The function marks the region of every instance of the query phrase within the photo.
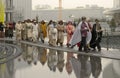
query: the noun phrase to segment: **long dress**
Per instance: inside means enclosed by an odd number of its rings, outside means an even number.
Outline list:
[[[33,24],[31,23],[26,23],[27,25],[26,29],[27,27],[27,39],[31,41],[33,37]]]
[[[64,41],[64,29],[65,31],[64,25],[58,25],[57,28],[58,33],[57,40],[57,44],[60,43],[61,45],[61,47]]]
[[[74,32],[74,26],[72,25],[68,25],[66,26],[67,36],[67,44],[68,44]]]
[[[22,35],[22,40],[26,40],[27,38],[27,24],[25,23],[23,23],[22,26],[21,37]]]
[[[57,36],[57,29],[55,28],[53,24],[50,24],[48,28],[49,30],[48,34],[49,36],[49,44],[53,46],[56,46]]]
[[[40,27],[41,33],[43,33],[43,38],[47,37],[47,25],[45,24],[41,24]]]
[[[36,42],[38,37],[38,24],[35,25],[34,23],[33,28],[33,41]]]
[[[22,24],[16,24],[15,28],[16,30],[16,38],[17,40],[21,40],[21,36]]]
[[[41,24],[38,26],[38,30],[39,34],[38,32],[38,39],[39,37],[44,44],[44,40],[47,36],[47,25],[45,24]]]

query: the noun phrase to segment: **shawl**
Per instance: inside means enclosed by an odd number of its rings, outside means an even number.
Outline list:
[[[82,38],[81,35],[81,31],[80,33],[81,29],[82,22],[80,22],[76,28],[74,33],[73,34],[73,35],[70,41],[69,40],[69,45],[70,43],[72,47],[73,46],[80,42]],[[87,32],[87,39],[86,37],[87,44],[90,42],[91,38],[91,34],[90,29],[87,22],[85,22],[88,28],[89,28],[89,32]]]

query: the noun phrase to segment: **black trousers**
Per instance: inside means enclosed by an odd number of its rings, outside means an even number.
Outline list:
[[[100,37],[96,40],[96,44],[95,48],[96,46],[98,50],[101,51],[101,47],[100,42],[101,42],[101,38]]]
[[[82,51],[83,46],[84,47],[84,51],[87,51],[86,38],[87,37],[82,37],[82,39],[79,47],[79,51]]]

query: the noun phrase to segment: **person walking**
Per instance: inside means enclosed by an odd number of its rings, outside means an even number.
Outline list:
[[[70,20],[67,24],[66,28],[67,38],[67,44],[66,44],[68,48],[70,46],[69,42],[74,32],[74,28],[75,29],[71,21]]]
[[[0,38],[3,38],[4,36],[4,26],[2,22],[0,22]]]
[[[21,36],[22,26],[21,21],[18,21],[18,22],[15,27],[16,33],[16,40],[21,40],[22,37]]]
[[[39,25],[38,27],[39,31],[38,29],[39,34],[38,39],[39,37],[44,44],[44,41],[47,36],[47,26],[44,20],[42,20]]]
[[[83,46],[84,47],[84,51],[87,52],[88,52],[87,49],[87,44],[91,39],[91,38],[90,34],[88,34],[90,31],[88,24],[86,21],[86,17],[82,17],[82,21],[80,22],[76,28],[74,33],[72,37],[69,42],[71,44],[71,48],[72,48],[78,43],[80,43],[79,49],[77,50],[82,51]]]
[[[63,47],[64,37],[64,32],[65,28],[62,20],[61,19],[58,23],[57,29],[58,33],[57,40],[57,46],[58,44],[59,42],[61,47],[62,45]]]
[[[92,50],[96,50],[96,46],[99,52],[100,50],[101,52],[101,47],[100,43],[102,38],[102,28],[100,24],[98,19],[95,19],[95,24],[93,25],[92,32],[92,41],[91,39],[90,46],[94,49]]]
[[[79,48],[79,51],[82,51],[82,47],[84,47],[84,51],[87,51],[87,40],[86,42],[87,37],[87,33],[89,30],[88,23],[86,21],[86,17],[82,17],[81,28],[80,32],[81,30],[81,37],[82,37]]]
[[[48,29],[49,41],[49,45],[54,46],[56,46],[57,38],[57,29],[56,29],[54,21],[50,20],[50,22],[48,24]]]

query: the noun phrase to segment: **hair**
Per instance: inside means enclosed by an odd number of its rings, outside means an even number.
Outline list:
[[[83,20],[81,21],[86,20],[86,17],[84,15],[81,19]]]
[[[97,19],[95,19],[95,22],[99,22],[99,20]]]
[[[49,25],[54,22],[51,20],[50,20],[48,24]]]
[[[58,24],[63,25],[63,21],[61,19],[58,23]]]
[[[67,24],[72,24],[72,21],[68,21]]]

